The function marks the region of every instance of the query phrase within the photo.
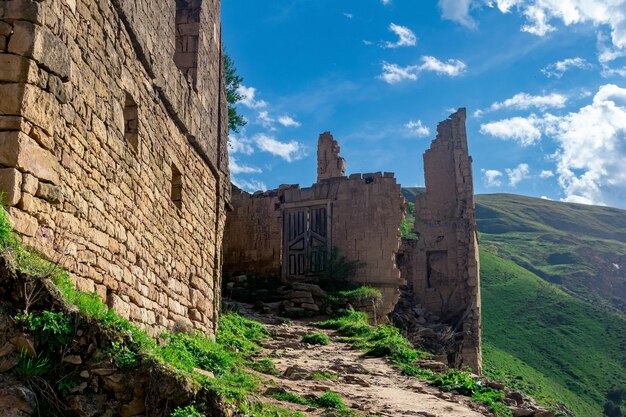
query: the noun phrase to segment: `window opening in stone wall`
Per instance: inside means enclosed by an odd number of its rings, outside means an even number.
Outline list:
[[[174,62],[178,68],[188,80],[195,86],[197,79],[197,71],[200,23],[200,16],[202,0],[176,0],[175,42],[175,47]]]
[[[137,154],[139,146],[138,117],[138,107],[132,96],[127,93],[126,94],[124,109],[124,136],[126,141],[132,150]]]
[[[173,164],[172,164],[171,168],[172,172],[171,187],[171,199],[173,203],[179,210],[182,209],[182,174],[178,168]]]

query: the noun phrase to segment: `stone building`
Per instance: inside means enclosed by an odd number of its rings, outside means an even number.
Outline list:
[[[230,193],[227,148],[227,111],[223,75],[219,0],[0,0],[0,185],[14,226],[24,241],[68,269],[80,290],[98,292],[111,307],[149,329],[169,328],[179,321],[211,334],[215,329],[220,295],[221,243]]]
[[[420,238],[416,241],[401,240],[400,227],[407,204],[392,173],[356,174],[345,176],[345,159],[339,156],[339,146],[329,133],[321,134],[318,143],[318,177],[316,183],[306,189],[296,185],[284,185],[275,190],[251,194],[240,191],[235,192],[232,199],[233,211],[228,214],[224,242],[224,274],[246,273],[252,276],[271,277],[287,282],[316,280],[331,248],[335,248],[350,260],[360,260],[366,264],[352,279],[357,283],[378,288],[383,294],[382,313],[386,314],[392,311],[398,300],[401,286],[408,284],[413,302],[464,335],[449,359],[457,367],[469,366],[480,374],[482,366],[479,271],[472,173],[465,128],[465,110],[461,109],[439,125],[437,137],[424,156],[426,194],[418,197],[416,202],[414,231]]]
[[[281,278],[286,282],[314,280],[324,267],[329,251],[336,247],[340,254],[351,260],[359,260],[367,264],[353,277],[357,282],[380,288],[384,297],[383,310],[391,311],[399,296],[400,272],[395,263],[395,256],[400,244],[399,228],[406,204],[393,173],[353,174],[345,177],[345,161],[339,155],[339,145],[328,132],[320,135],[318,145],[318,181],[310,187],[302,188],[298,185],[285,185],[276,190],[251,194],[240,191],[233,193],[233,211],[228,214],[224,243],[224,273],[238,272]]]

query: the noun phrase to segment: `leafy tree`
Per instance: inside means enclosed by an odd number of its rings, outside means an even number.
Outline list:
[[[227,99],[228,105],[228,121],[229,131],[238,132],[240,128],[246,125],[246,120],[237,112],[236,103],[243,98],[238,89],[244,79],[237,74],[233,60],[226,54],[224,54],[224,67]]]

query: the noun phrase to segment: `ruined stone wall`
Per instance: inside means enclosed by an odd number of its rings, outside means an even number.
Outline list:
[[[403,271],[412,284],[417,303],[462,334],[464,338],[459,341],[459,348],[451,362],[457,367],[468,366],[479,374],[482,369],[481,337],[482,333],[478,246],[471,161],[468,152],[465,124],[466,114],[463,108],[437,127],[437,137],[424,155],[426,194],[415,197],[415,220],[414,232],[420,237],[417,242],[404,242],[402,251],[405,257]]]
[[[155,331],[182,322],[210,333],[215,330],[219,302],[222,238],[230,192],[227,153],[227,107],[225,102],[218,0],[193,1],[197,14],[193,25],[177,26],[186,5],[178,1],[122,0],[0,0],[0,164],[0,184],[10,206],[9,213],[23,240],[70,270],[79,290],[96,292],[121,314]],[[173,58],[180,52],[197,54],[188,66]],[[183,38],[182,29],[195,31]]]
[[[252,276],[271,277],[279,278],[281,274],[282,256],[282,213],[278,191],[251,194],[237,189],[232,195],[232,211],[228,213],[224,238],[224,274],[247,274]]]
[[[405,206],[400,187],[391,173],[375,173],[327,177],[310,187],[301,189],[299,185],[287,186],[263,193],[259,191],[253,195],[242,192],[233,195],[233,210],[228,216],[224,244],[224,271],[231,274],[242,273],[253,275],[282,277],[285,281],[308,280],[316,275],[314,271],[296,276],[290,276],[284,242],[287,212],[304,208],[319,207],[326,208],[330,226],[326,243],[326,250],[336,247],[340,254],[350,259],[365,262],[365,267],[359,270],[353,280],[361,284],[366,284],[380,289],[384,296],[383,309],[386,315],[393,308],[399,296],[399,288],[403,282],[395,262],[400,243],[400,227]],[[334,160],[332,166],[342,166],[336,161],[344,161],[338,155],[339,147],[328,132],[320,136],[320,161]],[[323,158],[323,151],[329,147],[337,151]],[[331,171],[339,174],[342,170]]]

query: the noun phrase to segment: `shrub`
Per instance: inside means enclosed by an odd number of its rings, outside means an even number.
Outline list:
[[[326,380],[324,379],[332,380],[336,380],[337,376],[336,375],[329,372],[317,371],[311,375],[312,379],[317,380]]]
[[[314,406],[311,402],[305,398],[297,394],[291,392],[285,391],[287,392],[277,392],[271,395],[278,400],[292,403],[297,404],[309,406]]]
[[[315,345],[326,345],[330,344],[330,340],[328,336],[324,333],[320,332],[314,332],[316,333],[311,333],[303,336],[301,340],[304,343]]]
[[[170,417],[204,417],[202,416],[204,415],[197,411],[193,405],[190,405],[183,408],[178,407],[171,413]]]
[[[260,344],[269,337],[269,333],[265,327],[261,324],[252,320],[247,319],[235,313],[228,313],[222,315],[220,319],[220,326],[215,340],[221,345],[228,346],[246,355],[255,353],[261,349]]]
[[[339,395],[331,391],[328,391],[318,398],[314,400],[314,404],[318,406],[318,407],[336,410],[341,411],[347,411],[348,409],[343,401]]]
[[[39,342],[52,352],[71,343],[74,331],[71,317],[62,312],[43,311],[39,316],[32,313],[23,314],[16,317],[17,321],[22,321],[27,329],[35,333]]]
[[[369,346],[366,353],[368,355],[380,357],[387,357],[400,364],[413,364],[422,354],[415,349],[407,339],[402,336],[397,328],[387,325],[382,325],[376,329],[367,342]]]
[[[13,370],[14,374],[25,379],[29,379],[42,376],[50,372],[51,368],[48,358],[40,355],[35,358],[32,358],[27,355],[25,351],[21,351],[18,363]]]
[[[338,290],[343,289],[349,285],[347,280],[355,275],[357,271],[365,266],[364,262],[356,260],[350,260],[345,256],[340,254],[337,247],[333,247],[328,258],[325,260],[323,271],[319,276],[319,282],[322,287],[328,290]]]
[[[342,316],[322,322],[316,323],[317,326],[322,328],[335,329],[341,334],[348,337],[361,336],[365,336],[373,332],[373,327],[368,324],[368,317],[366,313],[355,311],[347,311]]]
[[[251,363],[250,367],[258,372],[270,375],[279,375],[274,363],[271,358],[265,358]]]

